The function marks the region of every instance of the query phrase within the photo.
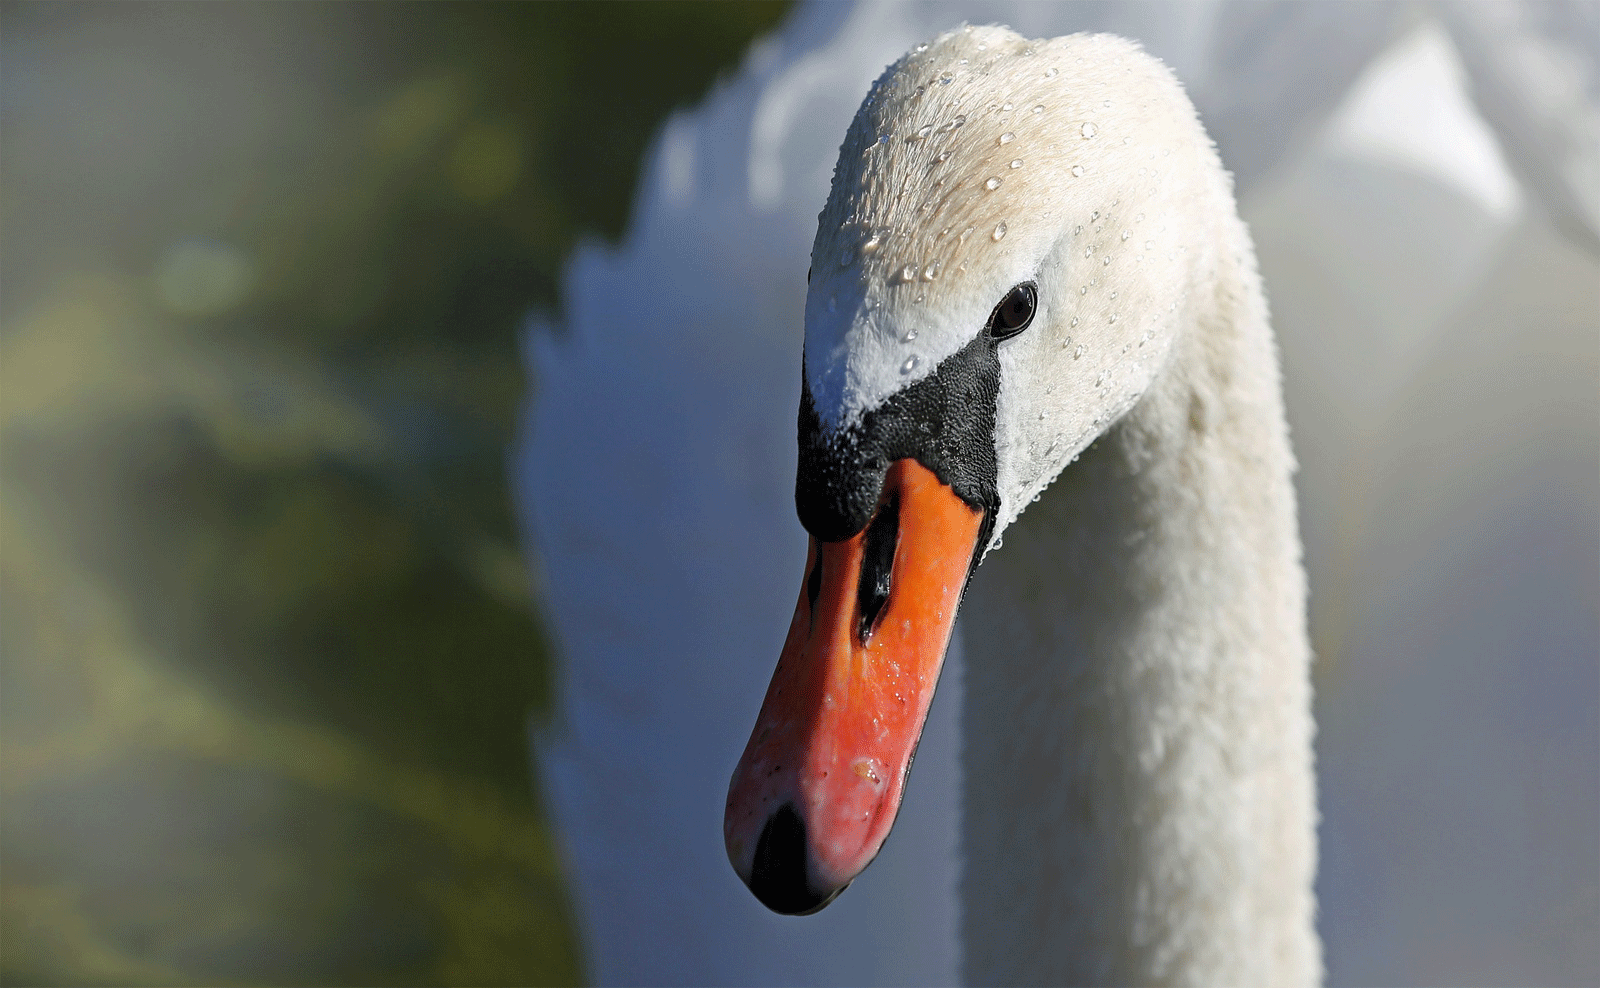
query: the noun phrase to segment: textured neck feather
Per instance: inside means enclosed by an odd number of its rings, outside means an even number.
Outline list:
[[[1277,363],[1248,235],[1231,211],[1216,233],[1214,255],[1194,259],[1185,332],[1146,395],[1022,515],[974,579],[963,613],[967,660],[963,909],[964,975],[973,984],[1311,984],[1320,979],[1320,946],[1313,928],[1314,804],[1304,583]]]

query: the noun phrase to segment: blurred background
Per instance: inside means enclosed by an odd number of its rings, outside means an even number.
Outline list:
[[[699,97],[785,9],[782,4],[11,4],[0,10],[0,678],[0,977],[6,984],[575,983],[585,979],[560,870],[530,772],[525,724],[548,713],[551,647],[512,526],[505,458],[525,380],[516,337],[525,312],[557,309],[561,261],[578,237],[615,237],[625,226],[642,151],[665,112]]]
[[[1139,38],[1184,79],[1238,184],[1280,333],[1311,584],[1322,814],[1321,926],[1332,984],[1593,984],[1600,979],[1600,79],[1600,4],[882,3],[849,4],[3,4],[0,19],[0,980],[7,984],[953,983],[961,653],[953,654],[894,840],[851,892],[817,918],[782,920],[757,906],[722,859],[721,797],[781,642],[805,550],[791,502],[805,260],[839,141],[870,80],[909,45],[963,21],[1003,21],[1032,36],[1107,29]]]

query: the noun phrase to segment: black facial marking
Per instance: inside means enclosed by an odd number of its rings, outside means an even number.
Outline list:
[[[868,640],[891,591],[892,569],[898,542],[898,499],[892,496],[878,511],[867,529],[858,590],[858,611],[859,615],[858,638],[863,644]]]
[[[910,457],[932,472],[968,505],[985,513],[977,548],[985,547],[999,506],[994,434],[1000,371],[996,339],[984,332],[955,354],[942,361],[931,375],[897,392],[841,435],[826,438],[803,375],[798,427],[799,455],[795,502],[801,523],[818,541],[833,542],[849,539],[866,527],[876,509],[889,463]]]

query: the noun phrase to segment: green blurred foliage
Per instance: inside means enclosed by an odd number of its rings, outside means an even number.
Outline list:
[[[507,509],[506,456],[524,387],[515,334],[530,308],[555,308],[561,261],[578,236],[621,233],[647,140],[669,108],[694,100],[785,12],[780,4],[28,4],[0,6],[0,808],[0,979],[7,983],[573,983],[581,979],[578,945],[526,756],[526,725],[547,711],[552,661]]]

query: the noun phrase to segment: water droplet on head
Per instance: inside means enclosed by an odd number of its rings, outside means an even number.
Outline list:
[[[873,232],[862,245],[862,252],[869,253],[875,252],[881,246],[885,236],[880,232]]]
[[[926,139],[933,131],[933,124],[925,124],[916,131],[914,135],[908,136],[907,141],[909,143],[915,140],[919,140]]]
[[[1103,260],[1103,266],[1108,266],[1111,262],[1111,258],[1108,254]]]
[[[1075,177],[1080,177],[1084,174],[1085,170],[1082,165],[1074,165],[1071,170],[1071,174]]]
[[[1042,113],[1046,107],[1042,104],[1038,104],[1033,107],[1031,111],[1032,113],[1037,114]]]
[[[953,79],[953,74],[947,72],[941,76],[940,81],[941,84],[948,85]]]
[[[1153,240],[1147,240],[1144,244],[1145,250],[1151,250],[1155,247]]]
[[[1015,169],[1020,168],[1023,164],[1023,159],[1013,159],[1010,163],[1010,168]]]
[[[1085,122],[1080,129],[1081,136],[1085,139],[1091,139],[1097,134],[1097,126],[1091,122]]]
[[[903,282],[909,282],[915,280],[917,273],[917,265],[913,264],[905,264],[900,271],[900,277]]]
[[[1095,384],[1096,387],[1100,387],[1104,384],[1105,374],[1102,372],[1097,376]]]
[[[992,233],[992,240],[997,242],[1003,239],[1007,232],[1007,224],[1003,221],[996,225]]]
[[[1130,238],[1131,235],[1129,231],[1125,230],[1121,232],[1121,240],[1126,241]]]
[[[922,276],[925,281],[931,281],[938,277],[941,267],[941,262],[936,260],[929,263],[922,272]]]
[[[905,343],[909,343],[913,341],[917,338],[918,334],[916,328],[908,328],[901,338],[901,342]]]
[[[1085,351],[1085,347],[1081,344],[1076,347],[1073,355],[1074,359],[1080,359]]]
[[[1117,320],[1117,314],[1114,312],[1109,314],[1108,319],[1108,323],[1115,323]]]
[[[1079,323],[1079,317],[1075,316],[1071,319],[1070,326],[1075,328]]]
[[[997,140],[998,145],[1004,145],[1014,140],[1015,136],[1014,132],[1008,132],[1003,133]]]
[[[1055,67],[1050,67],[1044,74],[1046,78],[1052,78],[1058,75],[1058,69]]]
[[[952,152],[948,149],[946,149],[937,156],[936,161],[941,163],[945,161],[950,157]]]
[[[1011,111],[1014,107],[1014,103],[1008,101],[1003,104],[1001,109],[1004,111]]]
[[[900,371],[901,374],[908,374],[914,370],[919,364],[919,357],[915,355],[911,355],[901,364]]]
[[[984,183],[987,190],[992,191],[996,190],[1002,184],[1002,180],[997,177],[991,177]]]

